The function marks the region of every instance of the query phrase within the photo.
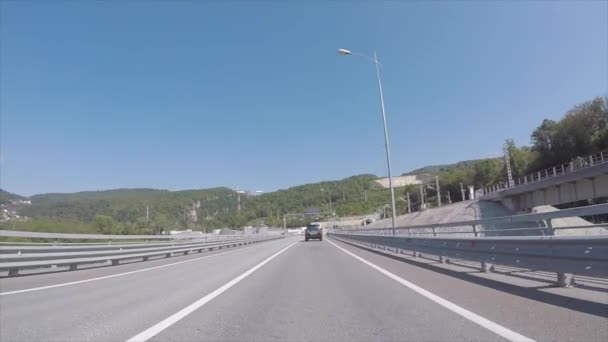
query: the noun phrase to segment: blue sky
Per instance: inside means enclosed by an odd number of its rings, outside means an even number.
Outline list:
[[[129,187],[180,189],[226,186],[269,191],[309,182],[336,179],[363,173],[386,175],[382,128],[373,64],[354,56],[338,57],[336,49],[342,47],[371,55],[375,49],[381,59],[394,175],[422,166],[498,155],[505,138],[514,138],[518,144],[529,144],[529,134],[545,118],[559,119],[571,106],[608,93],[608,6],[606,1],[385,2],[367,1],[348,2],[242,1],[118,2],[1,1],[0,22],[0,187],[24,195]]]

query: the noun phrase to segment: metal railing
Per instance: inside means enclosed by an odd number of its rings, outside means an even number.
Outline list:
[[[409,251],[415,258],[427,254],[438,256],[441,262],[447,262],[449,258],[480,262],[482,271],[490,271],[492,264],[510,266],[558,273],[558,284],[565,286],[569,285],[573,274],[601,277],[608,277],[608,224],[573,225],[553,228],[551,220],[570,217],[599,215],[608,213],[608,204],[596,205],[535,214],[529,214],[456,222],[389,228],[355,228],[337,229],[327,235],[347,242],[388,249],[393,248],[396,252]],[[591,228],[598,229],[600,233],[596,235],[580,236],[554,236],[557,229],[582,229]],[[512,236],[512,233],[521,234],[533,230],[536,236]],[[487,229],[511,223],[515,228]],[[530,222],[544,225],[541,227],[521,227]],[[489,237],[495,232],[506,233],[511,236]],[[460,230],[464,227],[470,227],[466,230]],[[444,236],[452,234],[461,236]]]
[[[185,242],[124,244],[92,245],[81,244],[67,245],[0,245],[0,272],[8,272],[8,276],[18,276],[20,270],[33,269],[56,269],[60,267],[67,267],[71,270],[76,270],[81,265],[93,264],[110,265],[118,265],[121,261],[136,260],[146,261],[154,257],[169,257],[177,255],[182,255],[255,243],[282,238],[285,236],[275,234],[256,234],[227,238],[215,241],[206,241],[202,240]]]
[[[167,235],[128,235],[96,234],[85,234],[63,233],[32,232],[28,231],[8,230],[0,230],[0,237],[15,237],[35,239],[49,239],[88,240],[171,240],[194,239],[221,239],[222,237],[235,236],[242,236],[246,234],[226,235],[192,233],[186,233]]]
[[[608,163],[608,151],[604,151],[584,157],[577,158],[567,163],[556,165],[552,167],[537,171],[518,178],[514,179],[514,186],[510,188],[508,182],[500,182],[492,186],[481,189],[480,194],[485,195],[499,191],[509,189],[515,187],[537,182],[567,174],[583,169],[606,163]]]
[[[396,227],[369,228],[365,227],[345,227],[336,229],[335,232],[342,232],[360,234],[403,235],[413,236],[418,235],[428,235],[435,236],[446,234],[460,234],[471,235],[475,237],[494,235],[501,233],[507,233],[512,236],[514,232],[534,232],[538,235],[555,235],[555,230],[596,228],[608,234],[608,223],[572,226],[554,227],[552,220],[561,218],[590,216],[608,214],[608,203],[596,205],[566,209],[542,213],[516,215],[464,221],[460,221]]]

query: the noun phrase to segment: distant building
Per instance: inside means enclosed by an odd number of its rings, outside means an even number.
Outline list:
[[[422,184],[429,181],[431,177],[427,175],[408,175],[404,176],[392,177],[393,187],[401,187],[409,185],[417,185]],[[389,180],[387,176],[386,178],[382,178],[375,181],[385,188],[389,188]]]

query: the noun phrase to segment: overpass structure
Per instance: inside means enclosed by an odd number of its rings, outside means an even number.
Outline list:
[[[512,187],[506,183],[490,188],[482,189],[478,195],[478,199],[485,200],[498,201],[515,211],[526,211],[538,206],[547,205],[556,205],[604,197],[608,197],[608,152],[600,152],[600,153],[542,170],[515,180]]]
[[[514,235],[519,229],[534,232],[530,237],[491,236],[492,225],[550,220],[569,216],[608,213],[608,204],[536,214],[443,223],[426,227],[332,229],[324,241],[304,242],[301,236],[284,235],[279,232],[223,237],[218,240],[182,239],[170,241],[91,243],[79,242],[87,236],[77,235],[75,243],[5,243],[0,246],[0,265],[45,266],[43,273],[33,269],[0,277],[0,341],[350,341],[354,340],[427,341],[608,341],[608,236],[554,236],[552,226],[511,228]],[[69,260],[86,266],[60,269],[64,264],[57,260]],[[119,257],[120,262],[98,263]],[[98,258],[90,268],[87,258]]]

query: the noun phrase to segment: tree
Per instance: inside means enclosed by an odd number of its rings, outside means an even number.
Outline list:
[[[113,219],[109,216],[101,215],[96,215],[94,221],[94,226],[97,232],[104,234],[112,234],[115,224]]]
[[[484,159],[486,160],[481,160],[475,163],[473,167],[474,171],[473,181],[476,188],[483,187],[497,183],[500,179],[505,177],[501,177],[501,172],[504,164],[501,160],[497,159]]]
[[[555,135],[555,149],[559,163],[566,162],[580,156],[584,156],[598,152],[600,147],[606,147],[608,144],[605,140],[608,123],[608,114],[606,98],[598,98],[576,106],[566,114],[564,118],[558,123]],[[543,154],[542,159],[546,158]]]
[[[554,142],[556,134],[558,130],[558,123],[549,119],[545,119],[539,127],[535,129],[531,136],[532,149],[544,157],[538,161],[543,164],[535,165],[540,168],[544,168],[556,163],[556,154],[554,148]]]

